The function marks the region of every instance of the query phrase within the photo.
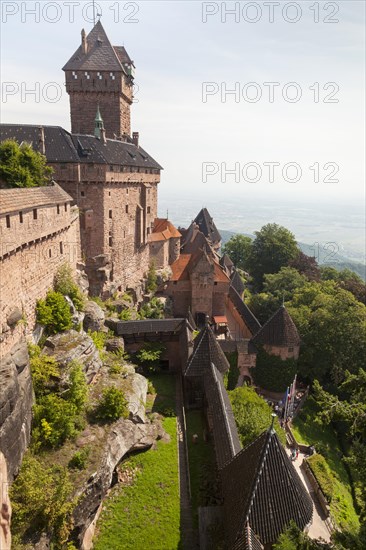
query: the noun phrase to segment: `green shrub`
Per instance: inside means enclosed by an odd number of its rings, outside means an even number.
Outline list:
[[[72,328],[72,317],[69,305],[61,293],[53,291],[49,291],[45,300],[39,300],[36,307],[37,316],[37,320],[41,325],[45,326],[48,332],[52,334],[55,334]]]
[[[71,368],[69,378],[69,388],[66,393],[64,397],[71,403],[75,405],[78,413],[83,412],[87,399],[88,393],[88,389],[83,367],[80,363],[74,362],[71,364]]]
[[[89,298],[91,299],[90,300],[95,302],[100,307],[104,310],[106,310],[106,306],[104,301],[98,296],[94,296]]]
[[[53,169],[47,165],[46,157],[39,153],[33,150],[31,145],[24,142],[20,145],[15,141],[10,139],[3,141],[0,145],[0,179],[4,182],[6,187],[12,188],[21,187],[37,187],[46,185],[50,181],[53,171]]]
[[[71,498],[73,488],[67,470],[57,465],[47,466],[39,459],[27,452],[24,457],[19,474],[11,486],[10,493],[13,511],[12,520],[12,533],[17,537],[21,537],[25,532],[38,533],[45,531],[51,535],[54,550],[60,550],[66,542],[72,525],[71,516],[75,503]]]
[[[125,309],[121,311],[118,316],[120,320],[125,321],[131,320],[132,316],[132,313],[130,309]]]
[[[152,381],[148,380],[148,385],[147,392],[152,395],[152,394],[156,394],[156,390]]]
[[[73,303],[75,307],[78,311],[82,311],[85,306],[85,298],[81,291],[75,282],[73,276],[71,267],[67,262],[58,269],[54,279],[54,290],[60,293],[65,296],[69,296]]]
[[[151,261],[148,272],[147,277],[147,282],[146,287],[149,292],[155,292],[157,288],[157,276],[156,272],[155,263]]]
[[[324,495],[329,503],[331,502],[334,488],[332,472],[324,457],[321,454],[317,453],[306,459],[314,476],[318,482],[321,488]]]
[[[33,387],[37,398],[52,390],[54,386],[51,382],[52,377],[53,378],[59,379],[60,373],[56,359],[52,356],[33,354],[30,360],[30,365]]]
[[[68,468],[73,469],[83,470],[86,468],[90,451],[89,447],[85,447],[85,448],[81,450],[74,453],[68,464]]]
[[[158,319],[164,317],[164,307],[162,303],[158,298],[154,297],[146,304],[142,305],[139,311],[139,315],[140,319]]]
[[[100,331],[91,331],[89,328],[88,333],[88,334],[92,339],[96,348],[99,350],[103,350],[105,348],[106,342],[111,336],[111,335],[108,331],[108,333]]]
[[[32,437],[35,450],[36,449],[47,447],[56,448],[63,444],[67,439],[75,437],[82,427],[82,419],[78,413],[77,407],[74,403],[66,401],[56,394],[48,394],[41,397],[33,409],[34,413],[34,428],[32,432]]]
[[[147,373],[155,373],[159,365],[160,359],[165,349],[165,347],[161,343],[155,342],[147,343],[137,352],[136,357],[138,361],[139,365],[143,367]]]
[[[126,400],[123,391],[113,386],[108,388],[104,389],[101,400],[97,408],[96,415],[97,419],[108,422],[112,422],[117,420],[122,417],[127,418],[129,414]]]

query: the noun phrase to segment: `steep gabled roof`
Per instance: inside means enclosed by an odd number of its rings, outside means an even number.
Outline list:
[[[190,377],[200,377],[205,375],[211,368],[211,364],[213,363],[219,372],[223,374],[228,370],[230,366],[226,357],[215,337],[210,327],[208,325],[203,328],[194,341],[194,349],[192,354],[188,361],[184,375]]]
[[[241,444],[239,438],[236,424],[231,405],[227,392],[224,385],[223,376],[212,362],[204,377],[204,385],[206,398],[208,405],[208,411],[212,421],[212,428],[216,458],[218,468],[221,468],[235,456],[241,449]]]
[[[289,458],[280,442],[274,429],[267,430],[253,442],[238,453],[221,471],[222,484],[224,496],[224,505],[229,543],[229,547],[237,549],[245,548],[246,527],[248,522],[263,544],[274,543],[292,519],[302,531],[311,520],[313,511],[312,501]]]
[[[296,327],[291,317],[284,306],[281,306],[267,322],[262,326],[253,339],[253,343],[277,346],[281,347],[296,346],[300,344],[300,337]]]
[[[206,258],[210,262],[213,267],[214,278],[214,282],[229,283],[229,278],[219,265],[214,256],[208,253],[206,249],[201,249],[192,254],[181,254],[179,258],[171,265],[172,272],[171,281],[177,281],[190,280],[191,273],[193,272],[198,264]]]
[[[149,235],[148,240],[150,242],[161,241],[165,241],[171,238],[179,238],[182,236],[179,232],[175,227],[168,219],[162,218],[155,218],[152,233]]]
[[[231,285],[237,292],[241,297],[245,289],[245,286],[237,270],[234,270],[231,274],[230,278],[231,280]]]
[[[224,253],[221,257],[219,261],[220,265],[225,268],[229,270],[231,273],[231,271],[234,266],[233,262],[232,261],[227,253]]]
[[[100,21],[98,21],[86,38],[87,44],[87,54],[83,53],[81,44],[63,68],[64,71],[75,70],[82,70],[113,71],[126,72],[124,65],[130,64],[129,57],[124,48],[120,47],[114,48],[111,44],[105,31]]]
[[[205,236],[213,245],[218,243],[222,240],[220,235],[213,221],[213,219],[206,208],[202,208],[194,221],[198,226],[200,230]]]
[[[233,286],[230,286],[229,291],[229,298],[236,309],[251,332],[252,335],[255,335],[259,330],[261,326],[259,322],[246,304],[245,304],[240,296]]]

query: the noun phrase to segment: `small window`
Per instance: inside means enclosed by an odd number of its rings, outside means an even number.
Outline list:
[[[216,280],[214,283],[214,285],[217,285],[218,284]]]
[[[129,194],[129,189],[127,188],[126,190],[126,194]]]
[[[65,212],[67,212],[67,202],[66,204],[65,202],[64,207]]]
[[[60,242],[60,253],[62,256],[63,252],[63,244],[64,243]]]
[[[60,214],[60,205],[57,205],[57,214]]]
[[[38,217],[37,213],[37,209],[34,209],[33,212],[33,219],[36,220],[37,220]]]
[[[85,192],[83,191],[81,191],[81,197],[85,197]]]
[[[6,227],[9,228],[10,228],[10,216],[8,215],[6,215]]]
[[[109,246],[112,247],[113,243],[112,235],[110,231],[109,233]]]
[[[113,172],[114,170],[114,169],[113,165],[110,165],[110,171]]]
[[[127,204],[125,207],[125,212],[128,213],[129,211],[129,207]]]
[[[109,218],[112,219],[112,211],[110,208],[109,213]]]
[[[109,196],[111,196],[111,192],[109,190]]]
[[[20,223],[23,223],[23,212],[19,212],[19,219]]]
[[[123,234],[124,239],[126,236],[126,232],[124,229]]]
[[[151,211],[151,207],[149,205],[147,208],[147,212],[149,215]]]
[[[49,258],[53,257],[52,256],[52,251],[53,250],[49,249]]]

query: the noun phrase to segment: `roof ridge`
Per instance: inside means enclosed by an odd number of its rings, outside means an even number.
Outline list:
[[[235,447],[230,426],[228,419],[226,405],[225,406],[225,401],[222,394],[222,388],[220,383],[217,377],[218,372],[219,372],[213,362],[211,362],[212,374],[213,372],[214,379],[218,387],[219,392],[219,396],[221,404],[224,414],[223,413],[224,421],[226,426],[226,430],[229,436],[229,439],[231,450],[233,457],[235,456]]]

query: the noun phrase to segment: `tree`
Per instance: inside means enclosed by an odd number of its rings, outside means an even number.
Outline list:
[[[351,270],[347,268],[339,271],[332,267],[326,266],[321,266],[320,271],[322,280],[332,280],[337,282],[340,287],[350,292],[354,295],[356,299],[366,305],[366,287],[365,283],[360,276]]]
[[[5,140],[0,145],[0,187],[34,187],[46,185],[50,180],[53,170],[47,166],[45,157],[32,149],[31,145],[23,142],[20,146],[15,140]]]
[[[53,291],[49,291],[45,300],[39,300],[36,307],[37,315],[37,320],[42,326],[43,324],[52,335],[72,328],[72,315],[69,306],[64,297],[61,293]]]
[[[127,418],[129,413],[126,400],[123,391],[113,386],[112,386],[103,390],[102,398],[97,408],[97,418],[103,421],[112,422],[117,420],[122,417]]]
[[[299,360],[299,371],[305,377],[311,381],[316,378],[321,382],[329,382],[329,376],[336,385],[343,381],[347,369],[354,373],[363,367],[363,359],[366,354],[365,332],[366,328],[366,307],[355,299],[351,293],[340,288],[336,282],[331,281],[323,282],[308,282],[303,287],[296,290],[293,298],[288,305],[288,310],[298,328],[302,341]]]
[[[315,258],[305,254],[299,249],[297,256],[289,262],[289,266],[295,269],[309,280],[320,281],[320,270],[317,262]]]
[[[262,288],[264,276],[266,274],[276,273],[284,266],[285,266],[298,255],[298,247],[294,235],[287,229],[274,223],[270,223],[262,227],[260,231],[255,232],[256,237],[252,244],[250,262],[250,274],[253,276],[255,284],[258,289]]]
[[[252,240],[251,238],[241,234],[237,234],[232,236],[228,242],[222,247],[222,252],[228,254],[228,255],[234,264],[236,268],[241,269],[247,271],[249,267],[249,262],[251,250]]]
[[[310,537],[299,529],[294,521],[291,521],[289,525],[283,533],[279,537],[275,545],[273,546],[274,550],[330,550],[333,546],[326,544],[322,543],[320,544],[315,540],[310,539]]]
[[[154,261],[153,260],[150,264],[147,276],[147,280],[146,287],[148,291],[153,293],[156,291],[157,287],[157,278],[156,269]]]
[[[271,417],[272,411],[271,407],[258,395],[252,387],[239,387],[228,392],[242,445],[245,446],[250,443],[270,427],[272,419]],[[277,434],[284,445],[286,441],[284,432],[279,425],[277,417],[275,422]]]

